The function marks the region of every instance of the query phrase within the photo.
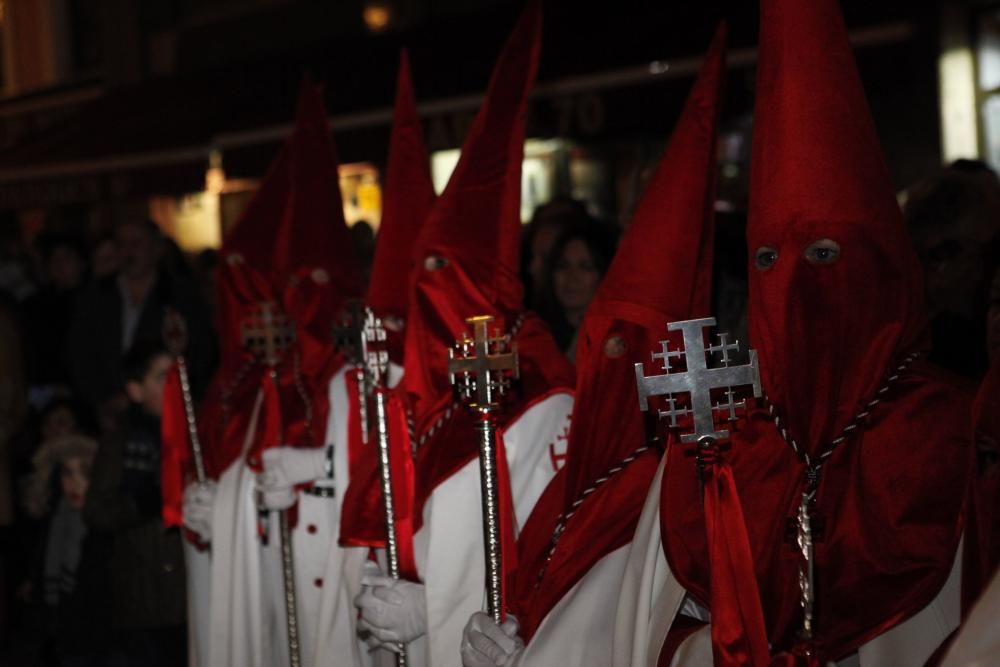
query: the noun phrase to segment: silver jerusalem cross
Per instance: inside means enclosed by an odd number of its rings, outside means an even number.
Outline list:
[[[752,385],[754,397],[762,395],[756,351],[749,350],[749,364],[732,365],[730,354],[739,350],[739,343],[728,343],[726,333],[718,334],[719,344],[705,346],[703,330],[717,325],[714,317],[668,323],[667,331],[681,331],[683,338],[683,350],[670,350],[668,341],[661,341],[661,351],[652,353],[653,361],[660,361],[665,373],[648,376],[644,375],[644,363],[635,363],[635,369],[640,407],[641,411],[649,411],[648,398],[656,396],[664,396],[669,409],[659,411],[660,417],[669,419],[671,428],[679,427],[677,418],[691,414],[695,431],[680,436],[683,443],[698,443],[715,442],[729,437],[729,430],[715,428],[715,413],[724,413],[729,421],[736,420],[736,409],[745,406],[745,401],[736,401],[734,388]],[[686,371],[671,373],[671,360],[686,360]],[[725,401],[712,405],[712,390],[724,390]],[[709,368],[707,355],[719,354],[722,366]],[[678,407],[678,400],[683,393],[690,395],[690,408]]]

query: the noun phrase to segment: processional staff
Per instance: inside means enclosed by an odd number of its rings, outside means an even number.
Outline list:
[[[261,302],[242,328],[243,345],[267,366],[270,380],[277,389],[278,380],[276,367],[295,340],[295,326],[283,315],[272,302]],[[293,553],[288,510],[280,510],[279,515],[280,542],[286,613],[286,626],[289,649],[290,667],[300,667],[301,663],[297,615]]]
[[[519,367],[516,343],[511,343],[510,336],[489,330],[494,318],[490,316],[475,316],[466,320],[473,328],[473,337],[469,338],[466,332],[450,351],[448,369],[452,383],[477,419],[476,430],[478,434],[486,573],[487,612],[498,625],[504,621],[503,571],[499,493],[497,474],[496,426],[501,398],[509,387],[510,380],[519,378]]]
[[[375,317],[371,310],[366,309],[363,330],[360,339],[367,377],[367,386],[371,387],[375,410],[375,422],[379,475],[384,512],[383,516],[386,533],[386,548],[389,576],[396,581],[400,578],[400,562],[398,538],[396,530],[395,502],[392,483],[387,399],[388,395],[387,384],[389,357],[386,341],[386,331],[380,318]],[[407,667],[406,644],[396,643],[396,667]],[[362,404],[366,401],[364,393],[359,391]]]
[[[182,316],[176,310],[167,309],[163,326],[163,337],[169,353],[174,357],[180,383],[182,398],[190,444],[195,467],[196,479],[199,484],[205,484],[207,479],[205,469],[201,445],[197,428],[196,415],[186,363],[185,354],[188,343],[188,333],[186,323]]]

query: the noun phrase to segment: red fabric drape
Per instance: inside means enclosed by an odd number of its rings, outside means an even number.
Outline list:
[[[177,365],[175,364],[168,372],[164,388],[161,418],[161,480],[162,514],[164,525],[168,527],[184,525],[182,507],[185,477],[191,457],[187,421]]]

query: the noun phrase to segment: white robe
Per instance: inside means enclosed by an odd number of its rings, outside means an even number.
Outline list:
[[[512,663],[512,667],[547,667],[551,665],[610,665],[616,607],[614,603],[620,589],[625,566],[629,555],[629,547],[625,545],[604,556],[571,588],[543,619],[531,641]]]
[[[211,562],[210,550],[201,551],[185,539],[184,545],[187,591],[189,667],[208,667],[209,647]]]
[[[263,395],[258,392],[249,423],[242,453],[223,473],[219,479],[213,508],[211,558],[210,619],[208,649],[210,667],[272,667],[288,663],[287,631],[283,601],[278,514],[270,512],[268,526],[269,543],[264,545],[258,535],[258,515],[254,494],[254,473],[244,462],[246,452],[252,444],[261,407]]]
[[[947,653],[941,667],[1000,667],[1000,572],[998,572],[971,611],[964,624]]]
[[[334,444],[334,480],[337,495],[332,500],[300,494],[300,518],[295,533],[296,578],[303,593],[299,599],[300,627],[303,639],[303,666],[308,667],[334,665],[369,667],[372,658],[363,643],[356,636],[357,610],[353,605],[353,599],[360,591],[360,580],[369,549],[356,547],[343,548],[338,545],[341,507],[349,481],[347,430],[351,407],[347,387],[347,374],[355,372],[354,367],[348,367],[335,374],[329,385],[330,414],[327,426],[327,442]],[[390,388],[398,384],[402,374],[402,367],[390,363],[388,380]],[[314,533],[309,530],[310,525],[318,527]]]
[[[428,634],[408,645],[409,667],[461,667],[460,648],[463,630],[471,615],[484,609],[485,553],[482,538],[482,517],[478,458],[473,460],[435,488],[423,509],[423,526],[414,536],[415,557],[419,575],[424,583],[427,604]],[[573,398],[570,392],[556,392],[530,407],[502,433],[508,464],[517,526],[523,525],[541,494],[561,466],[564,436],[572,412]],[[379,664],[386,664],[385,655],[379,655]]]
[[[281,564],[278,513],[270,513],[269,542],[264,546],[258,536],[253,472],[244,464],[242,455],[220,478],[213,514],[211,609],[209,659],[203,665],[231,667],[246,665],[267,667],[288,663],[288,648],[284,588]],[[292,549],[301,664],[305,667],[333,664],[370,665],[369,655],[355,635],[356,615],[352,600],[360,590],[361,570],[369,550],[360,548],[342,549],[336,545],[340,527],[340,510],[348,480],[347,426],[350,408],[345,378],[355,369],[347,367],[335,374],[329,385],[330,410],[324,444],[333,443],[335,497],[327,498],[304,494],[298,496],[298,519],[292,530]],[[258,397],[248,429],[244,456],[251,443],[262,400]],[[402,368],[390,366],[390,385],[398,383]]]
[[[664,467],[668,457],[664,456],[649,492],[630,549],[616,611],[612,664],[616,667],[656,667],[659,653],[670,627],[685,601],[687,593],[671,572],[660,544],[660,488]],[[840,666],[881,667],[907,667],[924,664],[927,659],[958,625],[960,616],[960,558],[956,558],[951,573],[938,595],[928,606],[906,621],[861,646],[857,654],[840,661]],[[713,667],[709,625],[685,639],[671,662],[672,667]]]

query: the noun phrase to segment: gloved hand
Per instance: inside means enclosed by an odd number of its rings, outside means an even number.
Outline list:
[[[216,484],[213,480],[202,483],[195,482],[188,485],[184,490],[182,502],[182,512],[184,525],[198,536],[201,541],[207,543],[211,541],[212,533],[212,519],[213,509],[216,492]]]
[[[464,630],[460,653],[462,658],[463,667],[504,667],[511,664],[518,654],[524,650],[525,643],[518,635],[519,627],[515,618],[509,614],[501,625],[497,625],[491,617],[480,611],[471,616]]]
[[[367,565],[361,581],[362,591],[353,602],[362,614],[358,622],[358,634],[371,633],[364,641],[371,648],[377,645],[392,651],[398,650],[394,643],[409,643],[427,632],[427,615],[424,585],[404,580],[396,580],[382,574],[375,565]]]
[[[287,447],[278,447],[265,450],[262,455],[263,470],[256,478],[255,486],[264,509],[273,510],[283,510],[292,506],[296,501],[295,486],[324,477],[325,448],[311,449],[302,449]]]

